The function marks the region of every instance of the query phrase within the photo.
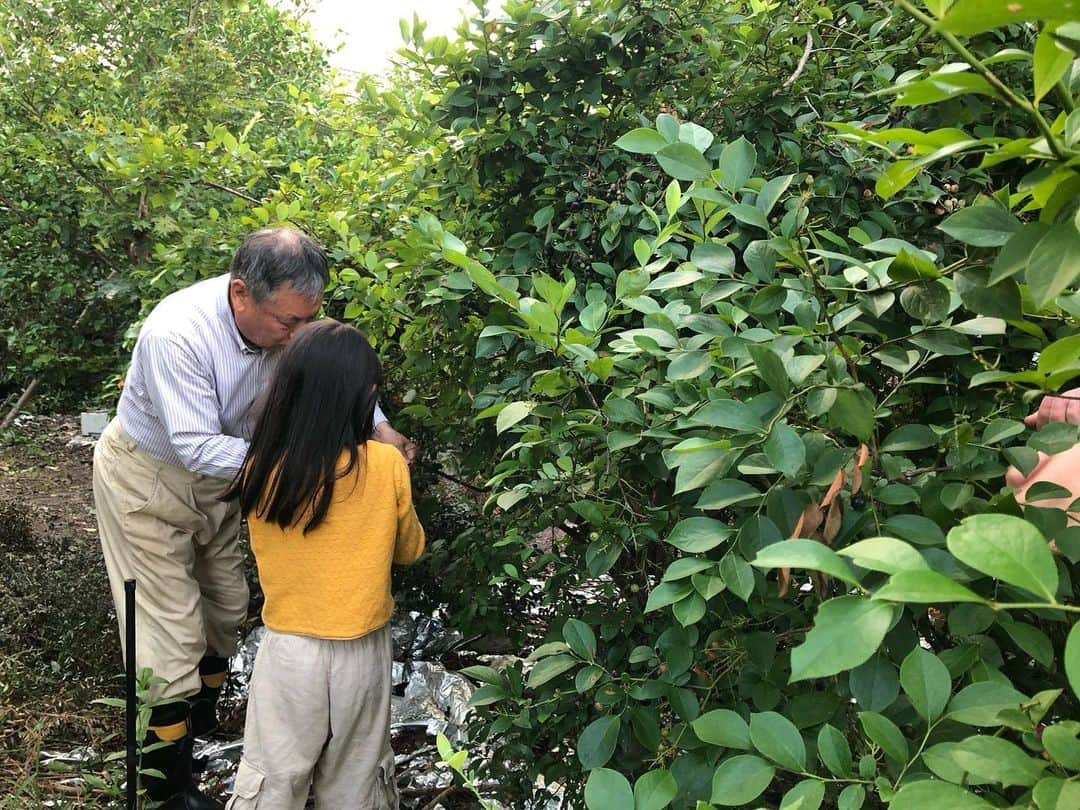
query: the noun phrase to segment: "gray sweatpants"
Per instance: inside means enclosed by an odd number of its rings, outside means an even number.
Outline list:
[[[276,632],[268,628],[256,656],[248,700],[243,754],[236,778],[234,795],[226,810],[302,810],[313,785],[316,807],[328,810],[398,810],[399,800],[394,775],[394,755],[390,745],[391,641],[389,624],[356,640],[328,640]]]

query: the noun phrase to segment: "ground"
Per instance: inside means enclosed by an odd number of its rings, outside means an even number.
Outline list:
[[[97,537],[90,486],[92,448],[81,438],[74,418],[27,416],[0,435],[0,573],[5,584],[0,591],[0,740],[0,808],[42,807],[47,798],[61,800],[68,807],[87,806],[80,790],[67,783],[72,765],[59,761],[47,767],[41,764],[43,752],[67,753],[93,742],[100,749],[88,754],[91,761],[123,748],[122,718],[116,710],[93,703],[93,699],[121,694],[122,686],[115,675],[122,672],[115,625]]]
[[[108,758],[124,751],[123,711],[94,700],[123,697],[123,671],[116,624],[98,540],[91,493],[92,445],[80,435],[77,417],[26,415],[0,434],[0,608],[0,810],[40,808],[122,807],[122,761]],[[403,807],[436,806],[432,796],[444,792],[433,782],[411,784],[407,775],[402,786]],[[433,742],[408,731],[395,737],[395,750],[414,758]],[[224,732],[236,739],[242,735],[242,709],[224,713]],[[457,790],[442,799],[444,807],[477,807]],[[444,657],[444,663],[456,662],[464,653],[459,650]]]

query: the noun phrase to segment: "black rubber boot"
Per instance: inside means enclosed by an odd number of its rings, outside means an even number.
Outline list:
[[[190,725],[192,734],[197,737],[204,737],[216,731],[219,726],[217,715],[217,703],[228,674],[228,659],[212,656],[206,656],[200,661],[199,670],[202,681],[200,692],[190,700]]]
[[[223,804],[202,794],[195,785],[192,772],[192,752],[194,737],[189,731],[188,707],[186,702],[178,702],[155,708],[152,712],[140,762],[141,779],[148,798],[164,810],[223,810]]]

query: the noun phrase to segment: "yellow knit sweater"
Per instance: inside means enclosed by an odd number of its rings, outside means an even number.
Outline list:
[[[265,624],[276,631],[332,639],[358,638],[387,624],[394,607],[390,586],[391,564],[411,564],[424,551],[424,533],[413,508],[408,467],[395,447],[372,440],[361,447],[356,470],[335,483],[333,499],[323,522],[305,536],[302,531],[307,514],[296,525],[284,530],[253,515],[249,516],[250,536],[266,601],[261,615]],[[342,454],[342,468],[348,455]]]

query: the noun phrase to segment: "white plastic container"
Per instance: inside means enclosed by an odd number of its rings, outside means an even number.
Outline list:
[[[110,415],[106,412],[84,412],[80,414],[81,422],[81,435],[87,435],[100,436],[108,424]]]

